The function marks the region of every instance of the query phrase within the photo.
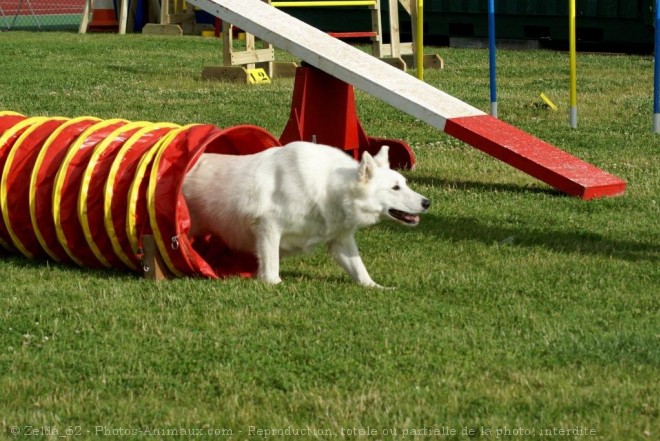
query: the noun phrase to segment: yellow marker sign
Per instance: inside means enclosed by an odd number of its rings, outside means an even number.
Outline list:
[[[249,84],[270,84],[271,80],[268,75],[263,68],[257,68],[253,69],[247,69]]]
[[[559,108],[543,93],[541,93],[540,96],[543,101],[551,108],[554,110],[556,110]]]

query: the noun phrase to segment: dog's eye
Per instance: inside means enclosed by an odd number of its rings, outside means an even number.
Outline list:
[[[393,187],[392,186],[392,190],[398,191],[398,189],[399,191],[401,187],[398,184],[396,185]]]

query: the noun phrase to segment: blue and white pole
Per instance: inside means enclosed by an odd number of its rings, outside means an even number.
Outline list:
[[[489,54],[490,76],[490,87],[491,115],[497,119],[498,114],[496,77],[496,55],[495,32],[495,0],[489,0],[488,7],[488,19],[489,41]]]
[[[660,133],[660,0],[657,0],[655,13],[655,44],[654,89],[654,105],[653,128],[654,133]]]

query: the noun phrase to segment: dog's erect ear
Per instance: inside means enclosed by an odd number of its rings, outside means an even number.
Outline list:
[[[374,175],[377,165],[373,157],[369,153],[365,151],[362,156],[361,161],[358,168],[358,182],[365,183],[370,181]]]
[[[385,145],[383,145],[377,155],[373,158],[378,167],[385,168],[390,168],[389,157],[389,146]]]

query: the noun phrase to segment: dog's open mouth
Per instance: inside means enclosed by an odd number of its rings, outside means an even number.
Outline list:
[[[396,220],[404,224],[413,226],[418,224],[420,220],[420,216],[394,209],[391,209],[387,211],[389,215]]]

